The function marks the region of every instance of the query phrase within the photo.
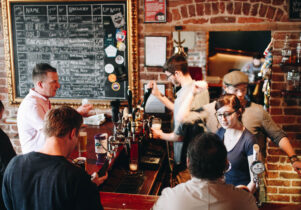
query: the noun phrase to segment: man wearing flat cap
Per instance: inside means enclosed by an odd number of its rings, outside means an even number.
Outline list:
[[[268,112],[265,111],[261,105],[251,102],[247,99],[248,77],[245,73],[238,71],[234,71],[225,75],[223,79],[223,88],[226,93],[231,94],[235,94],[245,108],[242,118],[243,125],[253,134],[257,137],[257,140],[261,150],[261,152],[265,157],[265,142],[267,136],[282,149],[288,156],[290,160],[295,171],[301,176],[301,162],[298,158],[286,134],[272,119]],[[196,120],[204,116],[204,113],[193,112],[188,109],[190,102],[193,98],[194,93],[198,92],[198,88],[194,87],[189,96],[187,96],[179,112],[179,121],[184,122],[187,120]],[[204,109],[207,115],[204,120],[209,131],[216,132],[219,127],[218,121],[215,116],[215,101],[203,106]]]

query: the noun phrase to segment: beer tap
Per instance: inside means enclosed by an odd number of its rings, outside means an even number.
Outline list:
[[[148,88],[144,95],[144,99],[142,105],[140,106],[144,109],[145,109],[145,105],[146,105],[148,99],[152,92],[152,88]]]
[[[253,178],[255,185],[256,183],[256,188],[258,188],[260,183],[259,175],[263,173],[265,171],[265,167],[263,163],[260,161],[258,157],[259,153],[259,146],[258,144],[254,144],[253,149],[253,161],[250,167],[251,171],[253,174]]]
[[[119,119],[119,111],[120,101],[118,100],[115,101],[111,101],[111,104],[110,102],[112,109],[112,121],[114,125],[114,129],[113,134],[116,140],[117,134],[117,130]]]
[[[259,155],[259,146],[258,144],[254,144],[253,147],[253,161],[250,167],[250,169],[253,175],[253,180],[255,184],[256,188],[255,195],[257,201],[256,202],[258,207],[260,207],[262,204],[260,200],[261,195],[260,197],[261,192],[259,188],[260,182],[260,175],[265,171],[265,167],[263,163],[263,162],[260,161],[258,157]]]

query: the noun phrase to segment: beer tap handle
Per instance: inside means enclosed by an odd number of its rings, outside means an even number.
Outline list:
[[[257,161],[258,160],[259,150],[259,145],[258,144],[254,144],[253,147],[253,161]]]
[[[132,114],[132,91],[129,89],[128,88],[127,95],[128,103],[129,113]]]
[[[117,123],[119,119],[119,111],[120,101],[118,100],[114,101],[111,101],[110,106],[111,104],[112,110],[112,119],[113,123]]]
[[[144,97],[143,102],[141,106],[144,108],[145,108],[146,103],[148,99],[152,92],[152,88],[148,88],[144,95]]]

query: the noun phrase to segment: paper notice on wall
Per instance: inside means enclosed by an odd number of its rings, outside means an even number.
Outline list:
[[[148,99],[145,108],[145,113],[165,113],[165,106],[161,101],[151,94]],[[165,94],[165,85],[163,84],[157,84],[157,86],[159,90],[162,94]],[[146,92],[146,83],[144,86],[144,92]]]
[[[183,44],[182,45],[183,47],[187,47],[189,49],[194,49],[195,47],[196,37],[195,32],[193,32],[181,31],[180,34],[181,32],[180,37],[181,35],[181,41],[185,40]],[[173,40],[179,41],[178,38],[178,32],[176,31],[177,32],[173,32]],[[175,42],[173,44],[175,48],[178,45]]]

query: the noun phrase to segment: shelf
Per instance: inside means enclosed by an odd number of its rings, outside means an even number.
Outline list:
[[[295,69],[293,70],[298,70],[300,73],[301,69],[301,64],[280,64],[280,66],[283,72],[287,72],[292,70]]]
[[[287,97],[294,97],[299,96],[300,98],[301,94],[301,90],[294,90],[290,91],[286,90],[282,90],[281,92],[282,96]]]

